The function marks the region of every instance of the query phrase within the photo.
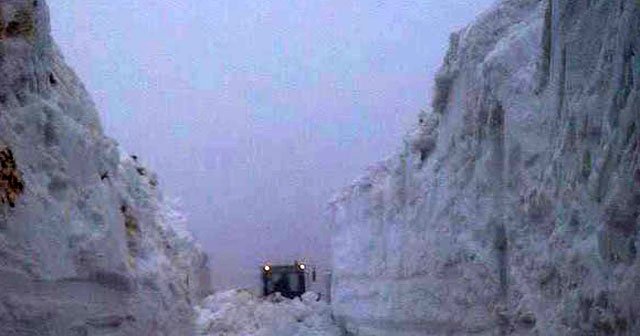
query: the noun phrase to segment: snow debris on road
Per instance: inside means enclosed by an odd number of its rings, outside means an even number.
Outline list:
[[[261,298],[246,290],[232,290],[214,294],[203,300],[201,306],[196,307],[198,335],[217,336],[338,336],[343,334],[333,321],[329,305],[324,302],[316,300],[317,294],[310,292],[306,293],[300,298],[292,299],[282,298],[279,294],[265,298]]]

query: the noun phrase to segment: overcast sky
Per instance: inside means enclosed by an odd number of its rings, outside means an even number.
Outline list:
[[[50,0],[53,32],[68,62],[77,71],[95,100],[107,133],[158,173],[166,194],[181,198],[191,228],[209,254],[215,288],[255,285],[259,278],[259,266],[263,261],[288,262],[301,258],[325,265],[329,250],[329,225],[323,215],[328,199],[362,173],[367,166],[388,156],[401,144],[401,138],[421,108],[428,106],[432,78],[443,58],[451,32],[464,26],[494,0],[328,0],[322,1],[172,0]]]

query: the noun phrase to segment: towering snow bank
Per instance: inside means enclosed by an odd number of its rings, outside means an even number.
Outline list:
[[[198,335],[223,336],[336,336],[342,335],[339,329],[332,320],[330,308],[326,303],[317,300],[317,295],[311,292],[305,293],[302,297],[291,300],[281,297],[258,298],[249,291],[241,290],[232,290],[214,294],[203,301],[202,306],[197,308],[198,312]]]
[[[0,335],[191,335],[194,316],[192,306],[208,289],[206,258],[189,236],[176,226],[180,221],[161,198],[155,177],[133,159],[121,154],[114,142],[103,135],[94,106],[78,79],[65,64],[50,37],[46,4],[41,0],[2,0],[0,4],[0,214]]]
[[[530,334],[551,335],[640,334],[640,239],[637,233],[640,222],[640,4],[635,0],[503,0],[462,31],[452,35],[450,49],[437,79],[432,112],[423,114],[398,155],[372,168],[370,173],[339,195],[331,204],[334,225],[333,248],[334,281],[332,298],[336,315],[350,331],[359,335]]]

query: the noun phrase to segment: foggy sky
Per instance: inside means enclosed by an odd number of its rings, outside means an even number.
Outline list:
[[[107,134],[117,140],[127,152],[138,155],[150,168],[158,172],[164,193],[181,199],[191,228],[211,258],[214,286],[220,288],[256,285],[262,261],[289,262],[301,258],[325,265],[329,251],[329,225],[322,214],[331,195],[359,176],[369,164],[385,158],[401,144],[402,136],[421,108],[428,106],[432,78],[446,51],[449,34],[467,23],[493,0],[248,1],[156,0],[50,0],[53,33],[69,64],[76,70],[95,100]]]

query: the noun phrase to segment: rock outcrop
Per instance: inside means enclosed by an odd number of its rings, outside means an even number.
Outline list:
[[[355,335],[640,335],[640,237],[640,3],[635,0],[502,0],[468,27],[452,35],[450,48],[437,78],[431,112],[421,114],[419,123],[407,138],[399,154],[371,168],[370,172],[335,198],[330,207],[333,223],[333,305],[337,318]]]
[[[182,220],[161,198],[155,178],[135,160],[121,153],[114,141],[104,136],[94,106],[79,80],[65,64],[49,33],[48,10],[43,0],[2,0],[0,6],[0,335],[189,335],[193,333],[193,303],[209,291],[207,259],[183,227]]]

